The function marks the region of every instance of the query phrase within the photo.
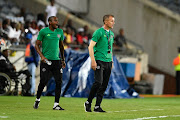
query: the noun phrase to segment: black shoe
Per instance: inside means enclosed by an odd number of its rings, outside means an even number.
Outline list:
[[[55,107],[53,107],[53,110],[65,110],[63,108],[58,105]]]
[[[94,108],[94,112],[107,112],[103,110],[101,110],[103,109],[99,106],[98,108]]]
[[[91,104],[89,103],[88,105],[85,101],[84,105],[85,109],[85,112],[92,112],[91,109]]]
[[[40,101],[35,101],[33,108],[36,109],[38,109]]]

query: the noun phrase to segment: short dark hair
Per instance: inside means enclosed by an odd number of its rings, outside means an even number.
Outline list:
[[[124,31],[123,27],[122,29],[121,27],[119,31],[120,32]]]
[[[110,16],[113,17],[115,16],[111,14],[106,14],[108,15],[104,15],[103,18],[103,24],[104,22],[104,21],[108,19]]]
[[[55,2],[55,0],[50,0],[50,2]]]
[[[51,16],[48,18],[48,22],[53,20],[51,19],[57,16]]]

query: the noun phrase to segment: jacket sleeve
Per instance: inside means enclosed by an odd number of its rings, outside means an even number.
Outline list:
[[[0,72],[10,72],[14,71],[14,68],[12,64],[8,64],[5,60],[0,60]]]
[[[30,49],[32,54],[33,60],[34,58],[34,62],[37,68],[38,65],[39,59],[39,57],[34,47],[31,45]]]

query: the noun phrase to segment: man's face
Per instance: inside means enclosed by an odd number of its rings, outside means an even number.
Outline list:
[[[7,50],[3,50],[2,54],[6,57],[8,57],[8,50],[6,49]]]
[[[58,18],[57,17],[53,17],[50,22],[50,25],[55,29],[59,28],[58,27],[59,21],[58,23]]]
[[[51,0],[50,3],[51,1],[51,6],[54,6],[55,0]]]
[[[114,17],[110,16],[105,22],[106,26],[112,29],[115,23],[115,21]]]
[[[121,30],[119,31],[120,35],[124,35],[124,30]]]

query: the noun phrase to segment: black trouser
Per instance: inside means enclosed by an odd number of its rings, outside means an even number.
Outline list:
[[[180,71],[176,71],[176,94],[179,95],[180,95]]]
[[[92,86],[88,99],[88,102],[91,103],[92,103],[92,101],[96,94],[96,105],[94,106],[100,106],[100,105],[102,101],[103,96],[108,84],[111,72],[112,62],[105,62],[97,60],[96,62],[97,64],[97,68],[94,72],[95,74],[95,81]]]
[[[52,64],[50,65],[49,65],[45,63],[41,62],[40,67],[40,82],[38,88],[37,95],[37,99],[39,99],[41,95],[43,90],[51,76],[52,74],[55,79],[56,84],[55,93],[55,102],[59,103],[60,96],[61,92],[62,74],[62,69],[61,65],[60,60],[51,60]]]

